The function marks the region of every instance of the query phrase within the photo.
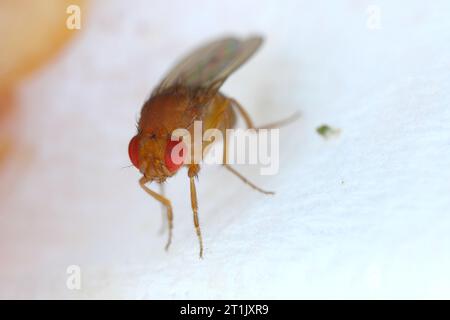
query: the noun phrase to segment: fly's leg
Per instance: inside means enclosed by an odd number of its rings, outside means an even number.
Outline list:
[[[234,99],[230,99],[232,103],[232,104],[239,112],[244,119],[246,123],[248,129],[257,129],[255,130],[264,129],[269,129],[278,128],[282,126],[286,125],[297,120],[300,116],[300,112],[296,112],[292,115],[291,116],[281,120],[263,126],[257,127],[254,126],[254,124],[246,110]]]
[[[251,182],[241,174],[233,168],[227,163],[227,152],[228,144],[226,140],[224,141],[223,160],[223,166],[232,173],[240,179],[246,184],[250,186],[252,188],[264,194],[271,194],[272,196],[276,192],[264,190],[253,183]]]
[[[232,106],[236,107],[239,112],[243,118],[245,122],[248,129],[256,129],[253,122],[250,117],[246,110],[234,99],[230,99],[231,103]]]
[[[199,255],[201,259],[203,256],[203,242],[201,232],[198,215],[198,206],[195,182],[194,180],[198,173],[200,168],[198,164],[194,164],[189,167],[188,171],[188,175],[190,180],[190,190],[191,204],[193,212],[193,216],[194,224],[198,238],[200,248]]]
[[[164,205],[167,211],[167,216],[169,231],[168,240],[165,249],[168,250],[172,240],[173,218],[172,206],[170,200],[145,186],[145,184],[150,181],[146,177],[142,177],[139,181],[139,183],[143,190],[148,194],[158,201],[163,205]]]
[[[227,137],[228,136],[224,135],[223,150],[223,163],[222,163],[224,167],[244,182],[244,183],[248,185],[252,188],[264,194],[272,194],[273,196],[274,192],[272,191],[268,191],[261,188],[251,182],[241,174],[229,165],[228,160],[228,151],[227,153],[228,146],[228,142]],[[245,110],[234,100],[232,100],[232,103],[236,105],[240,111],[240,112],[244,119],[247,124],[248,128],[254,128],[253,122]]]
[[[160,229],[158,232],[158,233],[162,235],[163,234],[167,227],[167,219],[166,215],[167,215],[166,211],[166,207],[163,202],[162,204],[161,202],[161,213],[162,221]],[[160,196],[165,197],[165,190],[164,183],[159,183],[160,192]]]
[[[224,167],[240,179],[246,184],[250,186],[252,188],[264,194],[271,195],[275,194],[275,192],[273,191],[264,190],[253,183],[251,182],[241,174],[234,169],[228,164],[224,164]]]

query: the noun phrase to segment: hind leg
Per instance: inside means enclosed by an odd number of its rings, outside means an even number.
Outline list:
[[[230,99],[232,103],[232,104],[238,111],[243,118],[246,123],[247,127],[246,128],[259,130],[260,129],[271,129],[280,127],[288,124],[295,121],[296,120],[300,117],[300,112],[296,112],[292,115],[291,116],[286,118],[263,126],[257,127],[254,124],[246,110],[234,99]]]
[[[228,162],[228,140],[226,139],[226,135],[224,135],[223,148],[223,166],[237,177],[246,184],[252,188],[264,194],[274,194],[274,192],[265,190],[259,187],[250,181],[237,171],[233,168],[232,168]],[[248,128],[254,128],[253,122],[245,110],[233,99],[231,99],[234,106],[235,104],[240,113],[243,117],[246,123]],[[231,126],[226,126],[229,127]]]

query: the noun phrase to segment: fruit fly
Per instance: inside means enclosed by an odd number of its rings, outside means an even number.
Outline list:
[[[171,156],[175,148],[181,148],[180,154],[183,158],[186,154],[183,144],[183,140],[171,141],[172,133],[175,129],[183,128],[192,133],[194,121],[203,121],[203,131],[213,128],[218,129],[225,133],[225,129],[234,128],[237,119],[236,112],[243,118],[248,128],[255,128],[250,117],[243,107],[233,98],[228,97],[219,91],[226,78],[242,65],[256,52],[263,42],[263,38],[255,36],[243,40],[235,38],[223,38],[204,45],[193,52],[180,61],[166,76],[154,90],[149,98],[143,105],[137,127],[137,134],[131,139],[128,149],[130,159],[132,163],[143,175],[139,182],[144,191],[162,204],[166,211],[169,233],[166,247],[167,251],[172,239],[173,219],[173,213],[171,201],[165,195],[150,189],[146,184],[154,181],[162,186],[166,179],[175,175],[183,165],[187,167],[187,171],[190,182],[190,195],[194,224],[200,247],[199,256],[203,257],[203,244],[198,215],[198,206],[195,181],[200,169],[199,163],[185,163],[173,160]],[[227,145],[225,140],[223,156],[223,166],[253,188],[266,194],[273,194],[258,187],[245,178],[227,163],[226,153]],[[191,150],[196,147],[192,145]]]

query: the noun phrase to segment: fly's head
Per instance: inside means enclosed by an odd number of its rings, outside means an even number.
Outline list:
[[[187,153],[186,145],[181,139],[174,141],[172,140],[170,135],[158,135],[154,133],[147,134],[139,133],[131,139],[129,144],[128,151],[131,162],[145,177],[153,181],[162,182],[176,173],[184,163]]]

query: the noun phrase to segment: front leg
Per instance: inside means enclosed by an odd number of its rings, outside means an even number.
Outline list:
[[[188,175],[190,179],[190,188],[191,204],[193,212],[194,225],[196,230],[197,235],[199,240],[200,250],[199,255],[201,259],[203,256],[203,242],[199,223],[198,212],[198,207],[196,189],[194,180],[198,173],[200,169],[199,165],[197,164],[192,164],[191,166],[190,164],[188,171]]]
[[[173,217],[172,206],[170,200],[163,196],[150,189],[146,186],[144,185],[150,180],[145,177],[142,177],[139,181],[140,186],[142,187],[144,191],[165,206],[167,210],[167,214],[169,231],[168,240],[165,248],[167,251],[171,243],[172,237],[173,221]]]
[[[162,202],[161,205],[161,217],[162,217],[160,230],[157,232],[162,235],[166,229],[167,226],[166,207]],[[161,196],[165,197],[165,189],[163,181],[162,183],[158,183],[159,187],[159,192]]]

